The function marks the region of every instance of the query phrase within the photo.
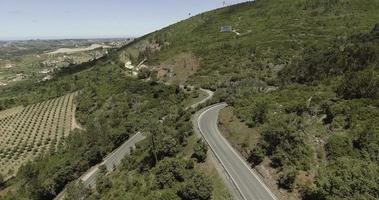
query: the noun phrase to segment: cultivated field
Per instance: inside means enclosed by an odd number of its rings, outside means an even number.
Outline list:
[[[58,98],[25,107],[20,107],[0,112],[0,173],[6,177],[14,175],[22,164],[29,160],[49,151],[55,151],[62,142],[62,138],[68,136],[72,128],[72,120],[74,116],[74,109],[73,100],[77,93],[72,93]]]

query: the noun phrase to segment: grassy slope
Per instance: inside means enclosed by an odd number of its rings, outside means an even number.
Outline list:
[[[136,170],[129,171],[124,169],[126,167],[121,167],[115,171],[110,174],[110,178],[113,186],[108,191],[104,192],[99,195],[100,199],[124,199],[126,196],[131,199],[140,199],[144,198],[146,192],[153,192],[151,191],[146,191],[145,189],[137,184],[146,185],[150,184],[148,179],[149,174],[145,172],[146,173],[140,173]],[[222,179],[219,175],[209,155],[207,161],[203,163],[195,163],[194,169],[199,172],[203,173],[210,178],[213,189],[212,196],[212,200],[231,200],[232,198]],[[197,139],[196,135],[192,135],[188,140],[188,145],[179,153],[177,157],[178,159],[183,158],[186,160],[191,160],[191,156],[193,152],[193,148],[196,143]],[[140,179],[139,183],[134,185],[134,187],[129,185],[135,181],[135,179]],[[124,188],[132,188],[126,190]]]
[[[338,37],[346,37],[354,33],[369,31],[379,18],[377,8],[379,3],[374,0],[365,0],[365,2],[354,0],[335,2],[345,2],[330,6],[323,6],[312,2],[329,2],[320,0],[303,0],[289,1],[259,0],[254,2],[246,3],[202,14],[164,29],[147,37],[148,39],[164,41],[165,43],[162,51],[148,60],[152,64],[158,64],[182,52],[192,52],[201,59],[200,69],[191,81],[200,85],[212,87],[225,84],[234,76],[244,77],[251,76],[263,77],[269,79],[273,68],[268,67],[271,63],[275,65],[291,62],[294,57],[298,57],[306,46],[325,46]],[[237,38],[234,33],[220,33],[219,28],[224,25],[231,25],[243,35]]]
[[[223,112],[222,116],[233,120],[224,126],[229,130],[229,136],[232,142],[245,154],[254,149],[255,139],[247,145],[241,142],[243,132],[256,132],[261,135],[263,131],[271,131],[270,127],[280,127],[285,125],[275,124],[275,121],[287,121],[288,129],[299,133],[300,141],[292,147],[300,151],[293,150],[293,159],[286,160],[287,164],[279,168],[274,177],[281,177],[288,178],[291,173],[286,170],[295,167],[297,174],[295,192],[302,192],[311,188],[316,187],[315,197],[306,196],[305,198],[339,198],[343,197],[352,198],[369,198],[372,194],[353,192],[357,196],[351,197],[349,193],[319,192],[324,190],[333,189],[337,191],[342,188],[328,188],[328,183],[338,164],[352,162],[342,158],[336,161],[327,157],[327,153],[324,148],[329,141],[329,134],[342,135],[354,140],[356,129],[342,129],[345,111],[354,116],[364,116],[357,121],[358,127],[362,127],[361,121],[374,122],[376,118],[377,109],[372,109],[367,113],[368,109],[376,105],[364,100],[342,100],[336,99],[335,86],[343,77],[334,77],[326,81],[320,81],[312,86],[293,84],[284,86],[277,78],[277,74],[283,67],[287,68],[307,54],[310,49],[331,49],[335,41],[346,41],[350,36],[371,31],[375,24],[379,22],[379,2],[374,0],[366,0],[362,1],[354,0],[282,0],[278,1],[270,0],[258,0],[256,1],[237,5],[213,11],[199,15],[151,34],[145,38],[150,41],[160,41],[162,45],[162,50],[149,55],[148,63],[152,65],[163,63],[180,53],[192,53],[200,59],[200,67],[195,75],[191,76],[187,81],[191,84],[216,89],[221,94],[234,106],[232,114],[228,111]],[[252,114],[261,101],[267,103],[267,115],[261,124],[253,124]],[[336,117],[332,124],[325,124],[325,110],[315,115],[321,109],[325,109],[324,105],[329,105]],[[242,36],[237,36],[233,33],[220,33],[219,28],[224,25],[232,25]],[[284,88],[270,94],[258,93],[259,88],[264,88],[269,85]],[[304,107],[311,110],[310,114],[301,112]],[[240,122],[247,123],[251,128],[245,127]],[[298,161],[296,156],[304,157]],[[314,178],[321,172],[322,176]],[[296,121],[300,124],[290,124]],[[346,174],[352,172],[347,169]],[[352,187],[346,190],[351,192]],[[325,179],[325,174],[330,176]],[[318,185],[313,184],[316,180]],[[259,143],[265,142],[261,139]],[[334,171],[327,174],[329,170]]]
[[[313,46],[323,48],[328,47],[331,42],[338,38],[346,38],[352,34],[367,32],[379,21],[379,15],[378,10],[379,2],[375,0],[283,0],[279,1],[271,0],[258,0],[258,1],[242,4],[205,13],[146,36],[142,39],[142,43],[148,41],[162,41],[162,50],[149,55],[148,64],[156,65],[164,62],[181,53],[191,53],[200,59],[200,68],[195,75],[189,78],[188,82],[193,84],[216,89],[222,92],[224,88],[232,89],[232,98],[237,99],[247,99],[247,101],[235,102],[235,114],[243,121],[247,122],[251,121],[248,111],[255,102],[248,102],[254,99],[254,87],[263,87],[267,85],[280,85],[275,75],[279,69],[291,62],[296,58],[300,58],[304,49]],[[316,91],[328,100],[334,95],[331,88],[326,86],[302,87],[294,86],[286,90],[282,90],[269,95],[261,94],[261,99],[269,100],[274,106],[269,108],[270,112],[275,113],[277,106],[282,107],[276,102],[286,103],[286,107],[297,108],[293,103],[302,102]],[[34,99],[35,93],[40,98],[50,97],[61,91],[71,90],[63,87],[80,88],[81,85],[88,87],[88,83],[81,82],[80,76],[86,76],[85,72],[79,75],[79,83],[74,86],[68,83],[61,85],[59,81],[51,81],[55,88],[48,94],[39,94],[37,90],[30,91],[28,98]],[[243,35],[239,37],[232,33],[220,33],[219,30],[221,25],[232,25]],[[318,130],[323,130],[316,119],[315,126],[310,126],[316,134],[321,134]],[[320,156],[317,161],[321,166],[326,162],[324,157]],[[307,138],[303,143],[311,145],[315,142]],[[73,76],[63,77],[68,81],[73,80]],[[296,98],[292,98],[293,91],[297,91]],[[3,95],[13,94],[12,90],[7,92]],[[358,166],[364,166],[360,161]],[[139,40],[135,44],[139,44]]]

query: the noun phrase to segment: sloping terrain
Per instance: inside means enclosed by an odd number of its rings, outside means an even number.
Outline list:
[[[225,125],[231,142],[253,166],[267,172],[266,181],[274,182],[290,199],[379,199],[378,134],[378,38],[379,4],[378,0],[257,0],[201,14],[138,39],[118,51],[88,65],[66,70],[48,82],[33,85],[21,84],[11,90],[5,90],[0,96],[1,105],[7,107],[38,102],[78,90],[83,90],[78,99],[78,120],[87,129],[78,134],[72,134],[66,141],[65,150],[40,159],[21,168],[16,180],[17,192],[10,193],[8,197],[15,199],[20,196],[27,199],[51,199],[68,183],[76,178],[91,166],[99,162],[104,155],[114,149],[139,129],[151,134],[148,138],[110,179],[104,176],[99,178],[99,186],[90,198],[109,198],[122,199],[121,193],[133,199],[210,199],[214,184],[198,169],[203,167],[205,147],[200,141],[194,145],[189,112],[182,111],[188,95],[177,86],[162,84],[162,81],[199,86],[215,90],[214,101],[225,101],[231,106],[228,110],[231,126]],[[196,60],[196,69],[185,75],[177,64],[187,59],[174,59],[181,55],[190,55],[191,60]],[[243,134],[250,131],[253,135],[251,140],[242,140],[236,128],[229,128],[244,123]],[[136,79],[128,76],[134,75],[124,68],[127,61],[139,67]],[[74,196],[79,194],[88,196],[81,187],[72,186],[71,191]],[[232,26],[233,32],[219,32],[222,26]],[[156,76],[163,67],[170,76]],[[195,163],[187,157],[193,152]]]
[[[145,48],[140,48],[146,50],[135,57],[141,60],[147,57],[149,65],[159,65],[181,53],[191,53],[201,60],[200,67],[195,75],[190,79],[191,83],[213,88],[227,86],[231,82],[251,78],[264,79],[267,83],[275,82],[275,73],[295,58],[301,57],[302,53],[306,47],[327,47],[336,39],[345,39],[351,34],[369,32],[378,21],[379,15],[377,11],[378,2],[374,0],[365,0],[364,2],[356,0],[300,0],[290,1],[258,0],[204,13],[146,36],[142,40],[155,45]],[[238,36],[234,33],[220,33],[220,27],[228,25],[242,34]],[[159,45],[159,50],[153,47]]]
[[[231,141],[252,164],[264,174],[268,174],[266,181],[277,183],[282,192],[286,191],[290,193],[289,198],[322,199],[367,199],[378,198],[377,176],[379,171],[377,155],[378,131],[378,111],[377,70],[378,63],[377,34],[379,19],[379,2],[371,0],[360,1],[354,0],[303,0],[289,1],[258,0],[208,12],[171,26],[142,38],[143,42],[158,44],[160,49],[141,48],[142,52],[133,59],[145,59],[148,65],[159,66],[178,54],[191,53],[201,62],[195,74],[182,80],[188,83],[216,90],[216,97],[233,107],[234,124],[245,123],[249,128],[256,139],[251,143],[241,140],[238,132],[229,129]],[[219,32],[222,26],[232,26],[234,32]]]
[[[120,185],[125,193],[134,198],[155,199],[166,196],[184,199],[189,196],[199,196],[205,199],[209,199],[213,196],[223,199],[230,197],[228,193],[214,169],[209,171],[200,168],[214,167],[209,163],[205,165],[207,148],[201,143],[197,143],[192,131],[190,111],[184,111],[185,107],[197,97],[192,90],[184,91],[178,86],[164,84],[154,80],[140,79],[129,77],[114,59],[118,52],[87,65],[81,65],[62,71],[53,79],[44,83],[32,84],[21,83],[14,88],[5,91],[4,97],[7,107],[26,105],[44,100],[53,99],[58,95],[78,91],[76,116],[83,129],[73,131],[61,144],[59,149],[55,152],[49,152],[21,166],[15,178],[6,182],[4,191],[0,192],[0,199],[53,199],[66,185],[80,177],[83,173],[96,164],[101,163],[103,158],[110,152],[118,147],[139,130],[146,134],[147,139],[134,150],[132,160],[124,160],[125,164],[119,169],[121,174],[125,175],[133,182],[125,182]],[[109,193],[117,195],[117,185],[111,186],[116,180],[110,180],[105,176],[97,179],[98,187],[93,193],[93,198],[104,196],[105,199]],[[74,192],[70,186],[68,199],[83,198],[88,197],[87,189],[74,185]],[[202,156],[202,161],[197,161],[191,157],[193,150]],[[0,189],[4,186],[1,178]],[[128,185],[125,190],[124,184]]]
[[[71,124],[74,112],[73,100],[77,93],[75,93],[37,104],[32,105],[19,109],[13,109],[2,111],[0,114],[0,167],[2,176],[9,177],[17,173],[18,168],[25,163],[33,158],[44,155],[49,152],[55,152],[62,143],[63,138],[68,136],[72,128]]]

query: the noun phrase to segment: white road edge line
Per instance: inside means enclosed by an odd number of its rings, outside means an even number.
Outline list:
[[[248,200],[244,195],[241,190],[241,189],[237,184],[235,180],[226,167],[219,156],[210,144],[210,143],[206,137],[205,137],[200,125],[200,119],[202,118],[203,114],[210,110],[213,107],[211,107],[202,112],[199,116],[197,121],[198,127],[199,130],[205,140],[208,144],[208,146],[209,146],[216,157],[218,161],[219,161],[233,183],[236,188],[237,188],[238,192],[244,200]]]
[[[198,127],[203,137],[216,155],[223,167],[227,172],[232,179],[234,183],[243,197],[243,198],[247,200],[243,195],[240,188],[237,185],[235,181],[231,176],[227,169],[226,169],[224,164],[222,162],[219,157],[213,149],[208,141],[205,137],[203,132],[201,129],[200,124],[200,120],[205,113],[218,107],[228,105],[224,103],[221,104],[217,104],[208,108],[199,115],[198,120]],[[273,199],[278,200],[276,196],[271,192],[265,184],[255,173],[247,164],[241,157],[239,153],[236,152],[236,151],[226,139],[221,135],[221,138],[225,141],[228,146],[233,152],[242,162],[244,165],[263,186],[264,188],[270,195]]]

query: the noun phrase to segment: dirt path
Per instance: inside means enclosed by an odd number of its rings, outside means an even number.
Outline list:
[[[71,130],[76,130],[74,129],[82,130],[86,130],[80,125],[81,124],[77,122],[76,117],[76,105],[74,102],[73,107],[73,113],[71,126]]]

